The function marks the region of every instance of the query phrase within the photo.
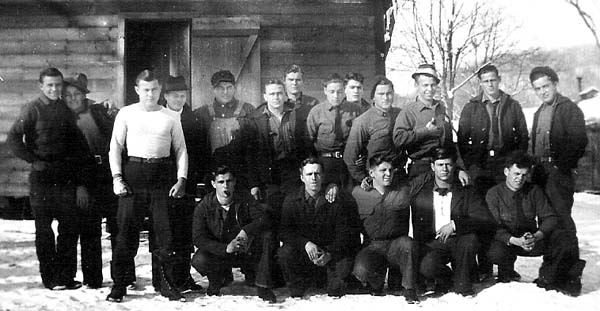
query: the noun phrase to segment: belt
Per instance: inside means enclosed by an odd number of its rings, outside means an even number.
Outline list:
[[[494,149],[490,149],[488,152],[488,156],[490,157],[494,157],[499,155],[498,154]]]
[[[541,162],[546,162],[551,163],[555,161],[556,159],[553,157],[549,156],[547,157],[541,157],[539,158]]]
[[[164,163],[168,163],[170,159],[169,157],[157,158],[144,158],[132,156],[130,156],[129,159],[130,162],[147,163],[151,164]]]
[[[106,156],[104,155],[97,154],[90,156],[92,157],[95,164],[100,165],[105,164],[103,163],[108,163],[108,160]]]
[[[328,158],[334,158],[339,159],[343,158],[343,152],[339,151],[336,151],[332,152],[323,152],[321,153],[321,157]]]

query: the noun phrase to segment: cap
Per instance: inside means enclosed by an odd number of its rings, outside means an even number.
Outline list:
[[[229,82],[235,84],[235,78],[233,74],[228,70],[220,70],[212,75],[211,80],[211,86],[216,87],[219,83],[224,82]]]
[[[179,76],[173,77],[175,76],[169,76],[166,81],[165,84],[164,88],[164,92],[176,91],[187,90],[189,89],[186,84],[183,76]]]

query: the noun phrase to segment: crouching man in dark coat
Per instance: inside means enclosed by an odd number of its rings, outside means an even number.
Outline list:
[[[340,297],[345,295],[346,287],[344,279],[351,274],[353,263],[353,258],[360,243],[360,231],[356,203],[349,195],[341,193],[335,201],[331,203],[326,200],[324,188],[322,187],[323,173],[323,168],[320,162],[314,158],[307,158],[300,165],[301,174],[300,178],[304,185],[286,196],[283,205],[280,229],[280,235],[283,242],[283,247],[279,249],[279,259],[289,286],[292,297],[302,297],[306,289],[322,275],[327,274],[327,291],[329,296]]]
[[[198,250],[193,256],[192,265],[199,273],[207,277],[209,281],[208,295],[219,295],[221,287],[228,286],[233,280],[231,267],[240,267],[245,276],[245,284],[257,287],[259,297],[272,303],[276,302],[276,297],[271,289],[271,259],[277,246],[273,240],[269,218],[265,212],[265,207],[258,204],[247,192],[235,192],[235,177],[229,168],[225,166],[220,166],[212,174],[212,185],[216,190],[205,197],[195,209],[193,225],[193,241]]]
[[[504,171],[506,181],[495,186],[488,191],[486,199],[494,219],[498,225],[494,239],[488,252],[488,257],[491,262],[498,265],[498,281],[503,282],[517,281],[521,276],[513,269],[517,256],[526,256],[530,257],[543,255],[543,261],[539,271],[539,276],[536,282],[538,286],[548,290],[557,289],[567,294],[575,296],[579,295],[581,291],[581,275],[586,261],[579,259],[577,241],[574,231],[563,229],[560,225],[560,217],[547,201],[542,189],[526,182],[527,176],[533,164],[533,159],[528,155],[522,152],[515,152],[507,159]]]

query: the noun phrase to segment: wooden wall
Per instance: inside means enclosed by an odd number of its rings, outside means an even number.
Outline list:
[[[282,78],[284,68],[294,62],[305,69],[306,93],[324,99],[320,81],[333,72],[344,73],[354,71],[363,73],[367,77],[365,93],[369,93],[373,76],[378,72],[383,73],[383,63],[376,45],[375,26],[378,22],[374,3],[379,0],[219,0],[173,0],[169,1],[153,0],[54,0],[50,1],[30,0],[0,0],[0,75],[6,82],[0,84],[0,185],[0,196],[28,196],[27,176],[28,165],[12,156],[5,145],[6,133],[16,118],[21,105],[38,94],[37,78],[41,69],[52,66],[58,68],[67,76],[77,72],[87,73],[89,80],[90,98],[97,100],[108,98],[121,99],[123,94],[115,94],[124,87],[119,38],[124,18],[145,19],[191,19],[199,17],[257,15],[260,20],[260,50],[261,82],[271,78]]]

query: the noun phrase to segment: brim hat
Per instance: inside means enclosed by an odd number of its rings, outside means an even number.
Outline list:
[[[433,78],[436,80],[436,84],[440,82],[437,72],[434,66],[430,64],[420,64],[418,68],[415,73],[412,74],[412,78],[416,80],[419,75],[425,75]]]
[[[188,86],[186,85],[185,80],[183,76],[179,76],[173,77],[175,76],[169,76],[166,81],[165,84],[164,88],[164,92],[176,91],[189,90]]]
[[[78,74],[74,77],[69,77],[64,79],[64,82],[65,86],[71,86],[75,87],[81,91],[86,94],[91,92],[87,89],[88,80],[86,75],[81,73],[79,74]]]
[[[228,70],[222,70],[213,74],[211,78],[211,85],[214,87],[218,86],[219,83],[224,82],[229,82],[233,84],[235,84],[235,78],[233,74]]]

